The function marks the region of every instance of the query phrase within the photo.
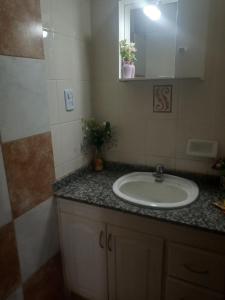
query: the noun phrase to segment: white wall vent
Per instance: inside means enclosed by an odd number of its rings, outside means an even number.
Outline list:
[[[203,140],[195,139],[191,139],[189,140],[188,141],[187,148],[186,153],[187,151],[187,155],[200,157],[211,158],[215,158],[217,157],[218,149],[218,142],[216,141]]]

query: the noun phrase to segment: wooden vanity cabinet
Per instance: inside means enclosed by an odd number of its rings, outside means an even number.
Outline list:
[[[61,250],[63,262],[65,282],[68,291],[78,296],[72,299],[103,300],[225,300],[225,241],[224,236],[203,231],[144,218],[63,199],[58,198],[58,206]]]
[[[163,244],[162,240],[154,238],[144,234],[134,232],[87,219],[85,217],[81,218],[75,215],[71,215],[64,213],[60,213],[60,227],[61,245],[66,281],[69,291],[85,299],[98,300],[104,300],[108,299],[112,300],[123,299],[135,300],[139,299],[148,300],[160,300],[161,289],[162,263],[162,254]]]
[[[160,300],[161,298],[162,258],[163,260],[163,240],[144,234],[125,229],[115,226],[108,225],[107,229],[108,231],[108,264],[109,300],[126,300],[124,299],[135,300],[139,299],[148,300]]]
[[[107,268],[106,263],[107,257],[105,249],[105,245],[106,225],[103,223],[84,218],[74,215],[64,213],[60,213],[60,228],[61,248],[63,260],[66,283],[69,291],[81,296],[85,299],[107,300]]]

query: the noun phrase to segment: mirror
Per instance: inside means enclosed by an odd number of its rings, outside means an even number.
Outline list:
[[[205,58],[206,54],[209,17],[210,0],[153,0],[148,2],[140,0],[121,0],[119,3],[119,25],[120,59],[120,70],[119,75],[120,79],[131,80],[185,78],[199,78],[204,79],[205,67]],[[133,55],[125,55],[127,51],[131,51]]]

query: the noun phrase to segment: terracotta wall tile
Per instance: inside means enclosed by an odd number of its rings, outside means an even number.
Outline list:
[[[19,263],[16,245],[16,241],[15,237],[14,228],[12,222],[11,224],[6,225],[0,229],[0,299],[4,299],[11,294],[11,292],[15,290],[20,284],[21,279],[20,272]]]
[[[40,7],[40,0],[0,0],[0,35],[1,39],[0,46],[0,54],[3,55],[23,57],[36,58],[44,58],[42,30]]]
[[[52,194],[52,184],[55,178],[54,171],[53,156],[51,140],[51,133],[45,133],[3,144],[2,147],[8,183],[10,198],[12,206],[13,216],[17,217],[49,198]]]
[[[64,300],[63,281],[62,270],[60,256],[58,255],[53,258],[36,273],[24,284],[24,300],[52,300],[50,299],[59,300]]]

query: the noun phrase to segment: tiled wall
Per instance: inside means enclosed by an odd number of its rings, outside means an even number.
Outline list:
[[[93,83],[94,107],[95,115],[101,119],[108,119],[117,127],[118,139],[118,146],[109,152],[107,156],[110,160],[154,165],[158,163],[164,163],[168,168],[205,173],[211,172],[212,161],[204,159],[199,159],[188,157],[185,152],[186,143],[189,138],[194,138],[218,140],[220,144],[220,155],[225,155],[225,117],[224,69],[225,61],[225,4],[223,0],[213,1],[213,9],[211,10],[210,27],[206,65],[206,76],[205,81],[195,80],[183,80],[134,82],[126,83],[118,81],[118,0],[107,1],[103,0],[93,0],[92,5],[92,25],[93,47],[92,57],[93,61]],[[173,102],[172,113],[153,113],[153,85],[160,84],[173,84]]]
[[[48,95],[51,127],[53,142],[54,157],[56,170],[56,177],[58,178],[63,176],[79,167],[85,163],[85,158],[81,155],[80,146],[82,138],[81,123],[81,119],[90,116],[91,112],[90,95],[91,91],[90,82],[90,58],[89,54],[90,50],[91,29],[90,12],[90,0],[42,0],[41,3],[44,27],[48,30],[48,36],[45,40],[45,50],[48,73]],[[64,88],[73,88],[75,99],[75,110],[70,112],[65,111],[64,94]]]
[[[52,184],[55,178],[51,137],[49,121],[46,80],[46,67],[43,58],[43,48],[39,0],[25,0],[10,0],[1,4],[0,13],[0,33],[1,37],[0,54],[0,129],[1,133],[0,154],[0,299],[18,300],[53,299],[62,299],[62,275],[60,266],[57,225],[56,205],[52,198]]]

